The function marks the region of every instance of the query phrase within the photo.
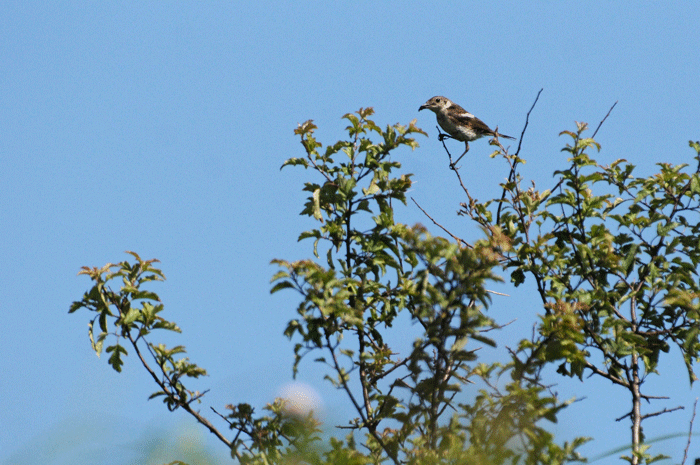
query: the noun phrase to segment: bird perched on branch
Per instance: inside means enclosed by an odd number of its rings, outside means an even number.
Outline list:
[[[453,165],[457,163],[469,150],[469,142],[485,136],[501,137],[514,140],[513,137],[498,133],[497,128],[494,130],[490,129],[485,123],[450,100],[442,96],[434,96],[418,109],[420,110],[427,109],[432,111],[436,114],[439,125],[448,135],[441,134],[440,138],[441,142],[445,137],[450,137],[465,142],[465,151]]]

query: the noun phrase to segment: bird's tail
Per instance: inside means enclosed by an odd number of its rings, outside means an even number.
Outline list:
[[[515,138],[498,132],[498,127],[496,127],[494,131],[493,130],[494,135],[500,138],[510,139],[511,140],[515,140]]]

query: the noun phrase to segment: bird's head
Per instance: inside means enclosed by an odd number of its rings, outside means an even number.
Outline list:
[[[452,105],[451,101],[445,97],[441,96],[435,96],[430,99],[423,105],[419,109],[419,111],[426,109],[430,110],[436,113],[441,111]]]

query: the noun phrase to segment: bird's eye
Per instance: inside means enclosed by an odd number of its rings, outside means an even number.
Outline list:
[[[439,98],[435,100],[436,103],[440,103],[441,100]]]

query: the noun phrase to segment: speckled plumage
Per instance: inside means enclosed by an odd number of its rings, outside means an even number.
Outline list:
[[[460,106],[443,96],[435,96],[429,100],[419,108],[419,111],[426,109],[433,111],[436,115],[439,125],[449,136],[457,140],[465,142],[466,147],[462,157],[469,149],[469,142],[484,136],[500,137],[510,139],[514,139],[513,137],[501,134],[491,129],[481,120],[465,110]]]

